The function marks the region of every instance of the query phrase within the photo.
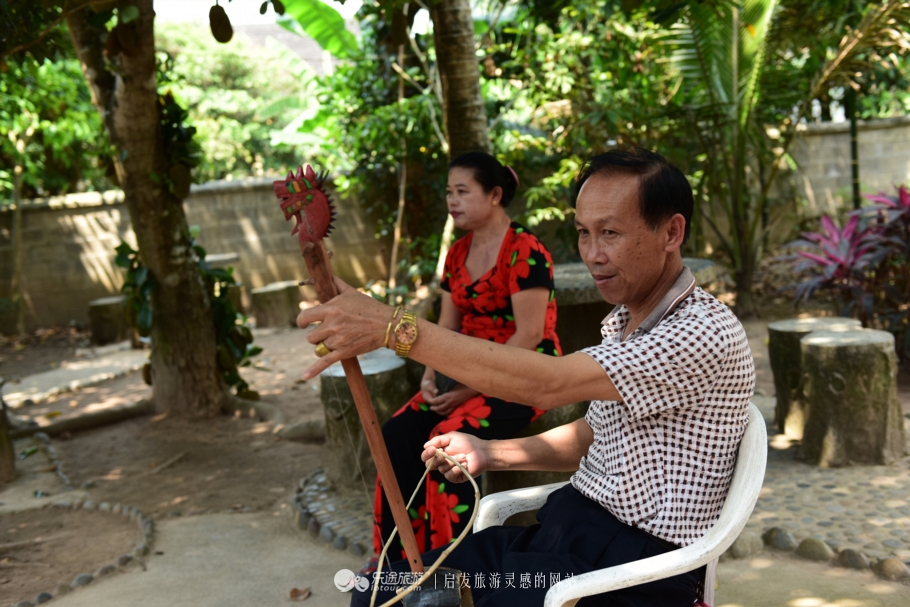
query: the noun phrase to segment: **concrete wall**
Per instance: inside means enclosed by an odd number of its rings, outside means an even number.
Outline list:
[[[791,178],[806,200],[805,215],[814,216],[834,212],[845,205],[852,208],[852,185],[849,123],[811,124],[790,149],[800,169]],[[861,192],[876,193],[882,190],[892,195],[895,184],[910,184],[910,116],[871,121],[860,121],[858,127],[858,151]]]
[[[72,195],[58,198],[30,201],[24,207],[24,283],[30,328],[87,320],[88,301],[118,292],[122,279],[121,270],[113,265],[113,249],[122,239],[136,246],[120,191]],[[274,177],[227,182],[215,182],[194,187],[185,204],[189,224],[201,226],[200,242],[210,254],[239,253],[239,261],[233,265],[246,290],[281,280],[300,280],[307,276],[289,223],[284,221],[271,188]],[[790,150],[801,169],[783,177],[805,197],[805,207],[778,218],[780,236],[771,238],[773,243],[792,238],[794,222],[850,204],[851,184],[848,124],[810,125]],[[367,217],[355,200],[338,203],[338,226],[327,243],[334,254],[333,265],[338,275],[358,285],[387,276],[388,243],[374,239],[375,219]],[[890,191],[895,183],[910,183],[910,116],[859,124],[860,176],[864,192]],[[5,207],[0,208],[0,297],[8,297],[12,271],[11,212]],[[0,316],[0,330],[9,331],[11,319]]]
[[[118,292],[122,282],[122,270],[113,264],[114,249],[122,239],[136,246],[122,192],[80,194],[30,201],[23,206],[23,282],[28,310],[27,323],[30,328],[68,323],[72,320],[87,323],[88,301]],[[272,189],[273,177],[247,180],[216,182],[193,187],[185,206],[189,225],[200,225],[199,242],[209,254],[238,253],[240,261],[231,264],[246,290],[281,280],[302,280],[308,276],[295,237],[290,235],[293,222],[285,222]],[[334,253],[333,266],[339,276],[357,285],[387,276],[387,243],[375,240],[374,232],[375,221],[365,215],[355,200],[338,202],[337,225],[326,243]],[[7,207],[0,210],[0,297],[8,297],[13,267],[13,255],[11,235],[13,215]],[[0,329],[10,331],[9,317],[0,319]]]

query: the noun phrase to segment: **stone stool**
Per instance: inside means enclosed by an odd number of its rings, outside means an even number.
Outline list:
[[[905,434],[902,411],[897,395],[897,360],[893,335],[884,331],[865,329],[854,329],[846,331],[815,331],[802,338],[803,395],[808,406],[808,412],[802,444],[803,454],[808,461],[823,467],[850,465],[877,465],[893,463],[904,456]]]
[[[132,330],[128,323],[125,311],[125,302],[126,298],[123,294],[94,300],[89,303],[89,317],[92,334],[91,343],[97,346],[118,342],[130,339]]]
[[[253,311],[256,321],[256,328],[269,327],[280,327],[295,326],[297,316],[300,310],[299,303],[304,300],[298,281],[280,281],[250,291]]]
[[[805,335],[818,330],[841,331],[860,328],[862,324],[857,320],[841,317],[821,317],[784,320],[770,323],[768,327],[769,335],[768,347],[769,359],[773,374],[776,394],[775,425],[779,431],[794,439],[802,439],[806,416],[805,404],[802,396],[802,373],[800,341]]]
[[[368,488],[372,489],[376,475],[376,470],[356,407],[341,364],[337,362],[320,374],[320,396],[324,407],[325,421],[326,451],[334,456],[332,461],[327,462],[327,475],[335,486],[351,489],[362,490],[360,475],[362,471]],[[391,350],[381,349],[359,357],[360,364],[380,426],[386,421],[413,396],[409,383],[404,359],[397,356]]]
[[[557,264],[553,267],[557,306],[557,331],[564,354],[569,354],[601,343],[600,324],[613,308],[612,304],[606,303],[596,287],[588,269],[583,262]],[[699,285],[704,285],[716,280],[716,269],[713,261],[697,258],[684,258],[683,263],[690,269]]]

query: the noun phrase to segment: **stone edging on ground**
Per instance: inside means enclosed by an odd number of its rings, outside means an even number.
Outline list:
[[[729,559],[743,559],[758,555],[766,545],[769,549],[785,552],[792,552],[797,556],[807,560],[826,563],[859,570],[871,570],[885,580],[910,582],[910,569],[897,557],[887,557],[874,561],[861,551],[850,548],[839,551],[834,550],[824,541],[810,536],[799,543],[790,531],[782,527],[773,527],[768,529],[760,536],[755,531],[744,531],[721,557],[721,561]]]
[[[138,525],[143,534],[143,540],[134,546],[130,553],[122,555],[113,563],[108,563],[97,568],[94,573],[80,573],[69,583],[61,583],[52,591],[42,591],[31,600],[24,599],[14,603],[12,607],[30,607],[50,601],[54,597],[69,593],[75,588],[86,586],[94,580],[119,570],[123,570],[136,560],[149,554],[154,538],[154,522],[137,508],[104,502],[95,505],[94,501],[79,498],[72,500],[60,500],[44,506],[43,510],[51,507],[76,510],[94,510],[128,517]],[[62,482],[65,492],[74,490],[64,470],[62,461],[46,433],[37,431],[31,439],[41,449],[55,468],[55,472]],[[137,561],[143,567],[142,561]]]
[[[115,562],[104,564],[99,567],[92,573],[82,573],[75,576],[71,582],[63,582],[51,591],[43,591],[30,600],[24,599],[14,603],[12,607],[31,607],[35,605],[45,603],[58,596],[66,594],[77,588],[85,586],[91,583],[96,579],[109,575],[117,571],[123,571],[130,565],[137,561],[144,569],[144,565],[139,559],[149,554],[154,540],[154,523],[152,519],[146,516],[137,508],[104,502],[97,504],[90,500],[75,499],[77,500],[61,500],[48,505],[45,509],[53,507],[62,509],[83,510],[90,510],[128,517],[132,521],[136,522],[143,534],[143,539],[132,550],[129,554],[124,554],[117,558]]]
[[[55,472],[63,484],[65,491],[72,491],[73,487],[69,479],[64,470],[62,461],[56,449],[51,445],[49,436],[44,432],[37,432],[32,437],[33,443],[37,443],[37,445],[44,453],[51,465],[55,467]]]
[[[292,501],[292,505],[295,523],[299,529],[309,531],[312,537],[339,550],[346,550],[355,556],[362,557],[372,553],[372,500],[366,495],[338,495],[324,471],[320,470],[313,473],[310,477],[302,479]]]

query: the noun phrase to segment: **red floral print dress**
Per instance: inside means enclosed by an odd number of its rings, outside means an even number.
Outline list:
[[[515,332],[516,328],[510,296],[524,289],[545,287],[550,295],[544,322],[544,335],[536,350],[557,357],[561,352],[556,332],[556,309],[552,258],[541,242],[520,224],[512,222],[502,244],[494,267],[474,281],[464,266],[474,233],[470,233],[453,244],[447,256],[442,288],[450,293],[454,304],[461,313],[463,334],[504,344]],[[418,392],[383,427],[384,438],[405,500],[410,497],[425,469],[419,456],[427,439],[453,431],[468,433],[487,440],[511,438],[542,414],[541,410],[481,394],[469,399],[445,416],[432,412]],[[446,545],[461,533],[470,518],[474,500],[473,487],[468,483],[449,484],[441,474],[433,471],[428,477],[425,491],[420,491],[409,511],[418,544],[424,552]],[[374,553],[378,554],[394,528],[394,522],[377,477],[374,511]],[[398,539],[388,554],[393,560],[405,557]]]

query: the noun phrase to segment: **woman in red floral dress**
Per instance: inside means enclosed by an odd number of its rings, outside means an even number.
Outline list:
[[[453,244],[446,258],[440,325],[467,335],[559,356],[561,352],[556,332],[556,307],[551,256],[542,243],[524,227],[510,220],[504,209],[513,197],[519,181],[511,167],[504,167],[489,154],[475,152],[462,155],[451,163],[447,187],[447,205],[456,227],[470,232]],[[466,432],[485,439],[504,439],[513,437],[544,412],[531,407],[490,397],[462,384],[454,384],[427,368],[422,378],[421,390],[383,426],[383,435],[405,500],[414,490],[425,469],[420,457],[424,443],[432,437],[452,431]],[[469,520],[474,500],[473,488],[469,483],[449,484],[441,474],[431,472],[425,490],[420,490],[409,512],[421,552],[448,544],[461,533]],[[374,553],[378,555],[395,526],[392,515],[377,478],[374,530]],[[405,556],[399,542],[389,550],[392,560]]]

